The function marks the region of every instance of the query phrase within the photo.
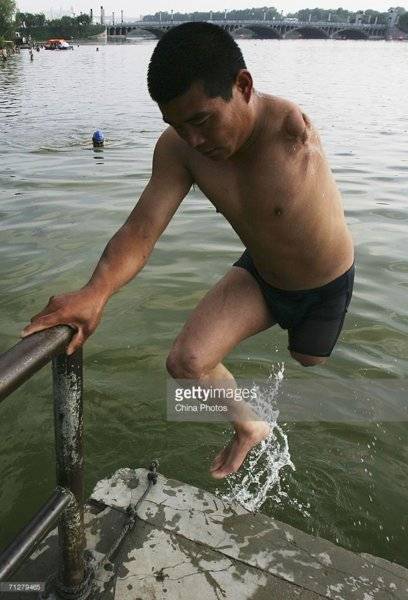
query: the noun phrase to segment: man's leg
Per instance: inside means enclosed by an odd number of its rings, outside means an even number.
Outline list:
[[[298,362],[303,366],[315,366],[326,363],[327,358],[325,357],[315,356],[307,354],[296,352],[294,351],[290,351],[291,356]]]
[[[169,374],[177,379],[194,379],[208,386],[221,380],[231,382],[231,388],[235,387],[234,377],[224,366],[221,361],[239,342],[275,324],[256,281],[244,268],[232,267],[226,274],[204,297],[190,316],[174,343],[166,363]],[[269,425],[263,421],[251,421],[238,418],[233,423],[235,434],[232,440],[216,457],[211,468],[212,475],[216,478],[222,478],[238,470],[251,448],[268,436]]]

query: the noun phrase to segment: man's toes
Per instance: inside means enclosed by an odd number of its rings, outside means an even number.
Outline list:
[[[212,471],[219,468],[225,461],[226,457],[226,448],[224,448],[214,459],[210,470]]]
[[[212,476],[217,479],[220,479],[232,474],[238,470],[242,464],[243,460],[240,461],[238,460],[233,461],[233,462],[221,465],[219,468],[211,471]]]
[[[217,469],[219,470],[211,471],[211,474],[214,479],[222,479],[231,474],[223,469]]]
[[[235,442],[232,446],[230,450],[229,455],[225,457],[225,461],[215,468],[211,469],[211,473],[213,477],[218,479],[223,478],[237,471],[241,466],[247,454],[248,450],[245,446],[240,446]]]
[[[211,471],[218,468],[222,464],[225,462],[231,449],[231,441],[227,446],[222,449],[215,457],[212,463],[211,470],[210,468]]]
[[[224,462],[216,468],[215,469],[211,469],[211,474],[213,478],[219,479],[223,478],[231,474],[240,467],[236,469],[231,468],[231,464],[227,462]]]

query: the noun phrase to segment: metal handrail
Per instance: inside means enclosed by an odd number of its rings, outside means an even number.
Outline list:
[[[65,351],[74,333],[73,329],[64,324],[31,335],[18,342],[15,346],[0,356],[0,401],[7,397],[35,373],[52,360],[56,462],[56,482],[57,486],[52,495],[35,516],[0,555],[0,581],[14,573],[21,565],[27,556],[32,553],[58,518],[59,549],[57,573],[54,578],[55,592],[67,597],[87,598],[90,592],[90,572],[85,560],[84,503],[83,454],[82,349],[77,350],[73,355],[67,356]]]
[[[388,23],[378,23],[374,24],[366,23],[354,23],[331,21],[307,21],[289,22],[282,19],[270,20],[272,19],[211,19],[206,22],[222,25],[226,23],[234,25],[250,24],[253,25],[266,25],[279,26],[283,25],[287,26],[290,25],[295,27],[304,26],[326,25],[328,26],[354,28],[370,28],[383,29],[388,27]],[[165,26],[182,24],[188,21],[178,21],[174,20],[170,20],[139,21],[129,22],[118,25],[107,25],[107,29],[114,28],[119,28],[130,26],[152,26],[154,25]]]
[[[33,518],[16,537],[1,556],[0,573],[0,581],[15,571],[22,562],[34,551],[38,544],[53,527],[61,512],[71,500],[71,494],[63,488],[58,487],[53,493],[49,500],[44,504]]]
[[[18,388],[23,383],[44,366],[55,356],[63,351],[69,342],[73,334],[73,330],[69,327],[63,325],[44,330],[28,337],[24,338],[9,350],[0,355],[0,401],[4,400],[7,396]]]

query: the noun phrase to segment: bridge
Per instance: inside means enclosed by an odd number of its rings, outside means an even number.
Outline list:
[[[338,23],[329,21],[325,22],[291,22],[284,20],[267,21],[263,20],[230,20],[226,19],[207,21],[220,26],[231,33],[237,35],[250,31],[253,37],[260,39],[315,39],[370,40],[389,39],[393,37],[393,28],[388,24]],[[111,38],[122,38],[144,30],[159,39],[168,29],[187,21],[144,21],[130,22],[107,26],[107,35]]]

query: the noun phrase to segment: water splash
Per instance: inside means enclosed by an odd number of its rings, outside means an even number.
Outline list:
[[[268,498],[276,502],[281,502],[283,497],[288,497],[281,487],[280,472],[283,467],[295,468],[291,460],[287,436],[277,422],[279,411],[274,406],[274,400],[277,395],[284,373],[284,362],[268,377],[268,383],[261,391],[258,387],[257,399],[254,407],[265,419],[270,424],[271,430],[268,438],[253,448],[249,454],[245,465],[242,469],[225,480],[228,490],[216,490],[217,494],[224,500],[229,502],[236,501],[252,512],[258,511]]]

